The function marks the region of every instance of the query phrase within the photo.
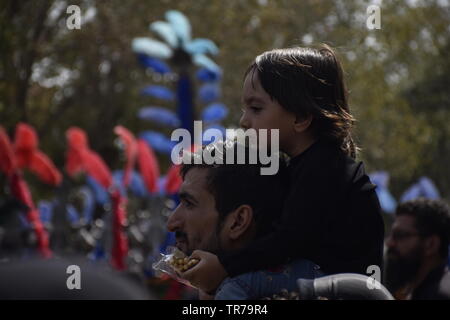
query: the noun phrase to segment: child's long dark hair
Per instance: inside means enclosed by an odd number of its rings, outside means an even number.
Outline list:
[[[336,143],[345,153],[355,159],[357,148],[352,138],[351,131],[355,119],[351,115],[348,104],[347,92],[343,77],[343,69],[332,48],[326,45],[321,45],[318,49],[297,47],[284,49],[277,49],[265,52],[257,57],[247,70],[246,75],[257,71],[261,84],[265,91],[283,107],[289,111],[301,117],[312,115],[313,119],[311,127],[316,136]]]

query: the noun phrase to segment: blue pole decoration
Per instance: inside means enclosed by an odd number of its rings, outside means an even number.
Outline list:
[[[150,30],[159,36],[164,42],[144,37],[132,39],[132,50],[138,54],[139,62],[144,66],[162,74],[169,72],[175,73],[178,77],[175,96],[168,87],[156,86],[147,86],[142,90],[141,94],[171,102],[176,98],[179,125],[171,113],[163,113],[159,110],[142,108],[139,113],[139,117],[173,127],[180,126],[193,134],[193,123],[196,118],[195,112],[193,88],[190,71],[193,65],[200,67],[196,75],[198,79],[204,83],[197,94],[202,102],[207,103],[215,102],[220,96],[219,82],[222,75],[222,70],[208,55],[217,55],[219,50],[215,43],[209,39],[201,38],[191,39],[191,26],[188,19],[180,12],[175,10],[168,10],[165,15],[166,21],[157,21],[150,24]],[[209,121],[218,121],[224,118],[227,112],[222,104],[221,108],[216,106],[211,110],[207,111],[206,115]],[[166,150],[159,142],[153,149]],[[155,142],[148,138],[149,143],[154,147]],[[169,64],[167,64],[159,59],[167,60]],[[171,64],[174,71],[169,71]]]
[[[192,87],[190,79],[188,74],[184,73],[181,74],[177,84],[177,89],[178,113],[181,120],[181,126],[189,131],[192,136],[193,133],[194,109],[193,104],[192,91]]]

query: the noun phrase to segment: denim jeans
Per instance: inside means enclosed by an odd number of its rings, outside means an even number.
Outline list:
[[[279,294],[282,289],[290,291],[298,291],[296,280],[299,278],[312,279],[324,276],[319,266],[308,260],[303,259],[299,259],[278,268],[247,273],[234,277],[225,279],[221,284],[216,292],[215,300],[245,300],[260,299],[264,297],[270,297],[275,294]]]

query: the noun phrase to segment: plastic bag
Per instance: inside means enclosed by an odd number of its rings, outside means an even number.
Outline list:
[[[180,277],[179,272],[186,271],[175,267],[177,266],[176,261],[179,260],[183,260],[184,264],[185,262],[188,269],[198,263],[198,259],[190,259],[181,251],[175,247],[167,247],[167,254],[161,254],[161,258],[151,266],[155,270],[157,276],[163,273],[168,275],[179,282],[196,289],[189,281]]]

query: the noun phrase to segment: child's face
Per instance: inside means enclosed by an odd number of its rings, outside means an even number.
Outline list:
[[[281,151],[288,152],[289,147],[295,138],[294,124],[296,119],[296,116],[282,107],[276,100],[272,100],[266,91],[262,88],[257,71],[248,73],[244,83],[242,100],[243,108],[243,113],[240,122],[240,126],[244,129],[279,129],[279,145]]]

